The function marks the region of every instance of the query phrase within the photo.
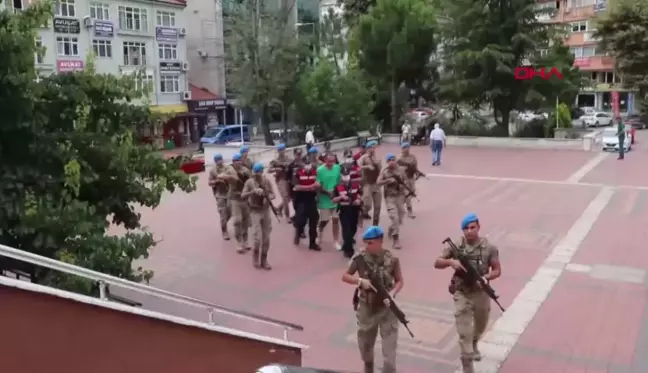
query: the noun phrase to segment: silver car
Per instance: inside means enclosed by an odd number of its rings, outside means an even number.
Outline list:
[[[609,126],[615,122],[611,113],[601,112],[594,112],[596,113],[586,114],[579,118],[582,122],[584,127],[590,127]]]

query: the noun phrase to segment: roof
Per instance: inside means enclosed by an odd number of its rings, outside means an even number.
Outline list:
[[[190,91],[192,100],[212,100],[225,99],[223,98],[218,96],[214,93],[210,91],[203,87],[199,87],[194,85],[190,83],[189,86]]]
[[[156,1],[161,3],[165,3],[182,6],[186,7],[187,5],[187,1],[185,0],[156,0]]]

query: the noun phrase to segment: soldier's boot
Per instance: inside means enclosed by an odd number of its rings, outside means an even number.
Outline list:
[[[392,235],[393,245],[393,249],[398,250],[402,248],[402,247],[399,240],[399,235]]]
[[[372,225],[374,226],[378,226],[379,224],[379,218],[373,218],[372,221]]]
[[[461,358],[462,369],[462,373],[475,373],[473,362],[473,359],[471,358]]]
[[[252,250],[251,246],[250,246],[248,238],[248,234],[247,229],[243,234],[243,246],[246,252]]]
[[[221,228],[222,232],[222,236],[224,240],[229,241],[230,239],[230,237],[226,226],[222,226]]]
[[[412,207],[408,207],[407,209],[408,217],[411,219],[415,219],[416,217],[414,213],[413,212]]]
[[[372,362],[369,363],[365,362],[364,365],[363,373],[374,373],[374,363]]]
[[[261,264],[262,262],[260,257],[259,259],[259,253],[260,253],[259,249],[255,248],[253,251],[253,256],[252,254],[253,260],[253,264],[254,268],[260,269],[261,268]]]
[[[478,348],[478,340],[474,340],[473,343],[473,349],[474,353],[473,356],[473,360],[478,361],[482,360],[482,356]]]
[[[268,262],[267,259],[267,253],[262,253],[261,256],[261,262],[260,264],[262,269],[267,270],[271,270],[272,268]]]

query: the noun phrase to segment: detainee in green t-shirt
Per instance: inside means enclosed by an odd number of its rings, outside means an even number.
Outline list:
[[[320,247],[321,245],[324,229],[330,220],[332,220],[332,233],[335,244],[336,250],[341,250],[341,244],[339,241],[339,222],[337,210],[338,205],[332,201],[333,191],[340,181],[340,166],[335,163],[336,158],[334,153],[329,153],[326,157],[324,164],[318,167],[316,175],[316,182],[320,184],[321,190],[318,196],[318,207],[320,216],[318,238]]]

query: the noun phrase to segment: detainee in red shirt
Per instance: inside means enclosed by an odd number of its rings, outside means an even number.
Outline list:
[[[360,167],[358,165],[356,160],[354,160],[354,156],[351,149],[346,149],[343,154],[343,161],[342,166],[348,168],[351,180],[359,183],[361,179]]]
[[[345,165],[341,169],[341,182],[335,187],[333,202],[338,203],[339,207],[339,219],[342,231],[342,236],[343,242],[342,247],[342,251],[345,257],[350,258],[354,255],[354,238],[357,231],[358,227],[362,222],[360,218],[361,206],[361,192],[360,182],[351,180],[350,172],[351,168]]]

